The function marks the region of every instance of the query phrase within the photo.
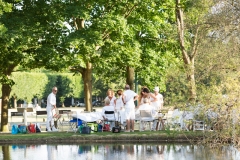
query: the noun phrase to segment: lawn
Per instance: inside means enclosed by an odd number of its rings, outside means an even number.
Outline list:
[[[89,134],[84,134],[69,132],[51,132],[31,133],[21,134],[1,133],[0,136],[0,144],[22,143],[71,143],[90,142],[88,143],[95,142],[127,142],[125,141],[132,142],[142,142],[153,141],[158,142],[156,141],[163,142],[185,142],[189,141],[196,140],[203,137],[203,132],[181,131],[168,131],[164,130],[166,131],[147,131],[141,132],[137,131],[133,132],[123,132],[119,133],[105,132],[97,132]]]

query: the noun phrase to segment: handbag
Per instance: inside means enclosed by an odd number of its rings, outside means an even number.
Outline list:
[[[121,131],[121,127],[120,126],[116,126],[112,128],[112,133],[120,133]]]
[[[105,131],[110,131],[110,124],[104,124],[102,130]]]
[[[91,127],[87,126],[82,126],[80,129],[80,133],[83,134],[90,134],[91,132]]]

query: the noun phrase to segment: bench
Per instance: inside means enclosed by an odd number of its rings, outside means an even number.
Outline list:
[[[23,112],[11,112],[11,120],[12,122],[12,117],[15,116],[22,116],[23,118]]]
[[[69,112],[71,112],[71,110],[59,110],[59,114],[65,114]]]
[[[47,115],[47,111],[36,111],[36,120],[37,122],[37,117],[41,115]],[[71,112],[71,110],[59,110],[59,114],[66,114],[67,112]],[[44,121],[44,120],[43,119],[43,121]]]
[[[37,121],[37,117],[40,115],[47,115],[47,111],[36,111],[36,123]],[[45,121],[43,118],[43,123]]]

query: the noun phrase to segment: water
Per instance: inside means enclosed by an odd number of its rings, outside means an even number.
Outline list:
[[[232,147],[225,147],[220,151],[212,150],[207,147],[200,146],[188,144],[101,144],[65,145],[60,144],[58,145],[46,145],[7,145],[1,146],[0,155],[0,160],[240,160],[240,152]]]

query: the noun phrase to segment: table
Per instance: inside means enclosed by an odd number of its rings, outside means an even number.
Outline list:
[[[73,117],[80,119],[86,122],[94,122],[99,120],[103,120],[102,113],[100,112],[83,112],[77,111],[77,115],[73,115]]]
[[[72,116],[79,119],[80,119],[86,122],[94,122],[99,120],[103,120],[102,113],[103,112],[85,112],[77,111],[77,114]],[[125,110],[121,110],[117,112],[116,111],[115,116],[116,120],[121,122],[122,125],[126,120],[125,115]],[[158,119],[158,118],[163,116],[164,115],[160,113],[158,114],[157,114],[155,118]],[[136,120],[139,120],[139,114],[136,114]],[[120,120],[118,119],[120,118]],[[118,117],[119,115],[119,118]]]

